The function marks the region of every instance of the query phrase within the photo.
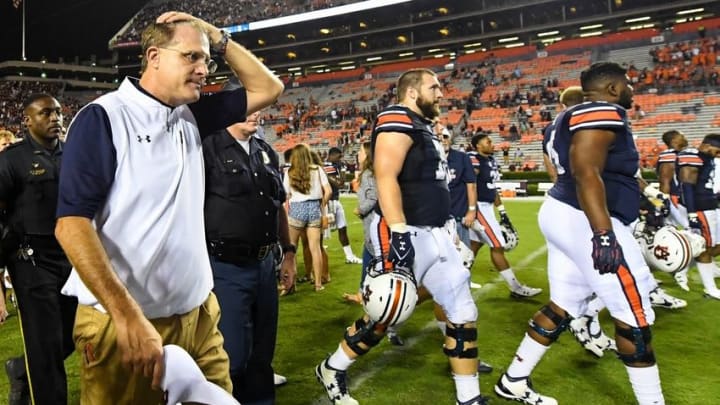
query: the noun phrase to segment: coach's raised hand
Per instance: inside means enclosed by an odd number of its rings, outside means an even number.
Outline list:
[[[213,46],[222,40],[222,33],[220,29],[209,23],[199,18],[193,16],[187,13],[175,11],[170,11],[162,14],[156,19],[156,23],[162,24],[183,21],[188,21],[193,20],[197,22],[207,34],[210,40],[210,45]]]

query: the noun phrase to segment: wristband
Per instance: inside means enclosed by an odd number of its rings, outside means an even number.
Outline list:
[[[496,207],[498,211],[505,211],[505,208],[503,204],[501,204]]]
[[[468,206],[468,211],[476,211],[476,207],[474,206],[470,206],[469,208]]]
[[[403,233],[407,232],[407,224],[405,223],[396,223],[394,224],[389,224],[389,227],[392,232],[397,233]]]
[[[226,52],[228,43],[232,36],[226,31],[220,30],[221,35],[221,39],[216,43],[211,46],[213,52],[220,56],[224,56]]]

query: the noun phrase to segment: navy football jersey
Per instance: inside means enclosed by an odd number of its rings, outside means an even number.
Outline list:
[[[677,154],[676,174],[684,167],[694,167],[698,168],[697,181],[694,188],[694,200],[696,210],[712,210],[717,208],[717,204],[714,193],[715,164],[712,156],[700,152],[695,148],[686,148]],[[681,201],[686,205],[684,196],[681,195]]]
[[[501,178],[499,168],[493,156],[483,156],[480,152],[473,155],[471,160],[476,173],[477,197],[478,202],[494,202],[497,194],[496,183]]]
[[[467,183],[475,183],[476,177],[469,156],[465,153],[454,149],[450,149],[447,156],[448,171],[449,177],[449,186],[451,202],[450,209],[452,216],[457,218],[462,217],[466,214],[468,207],[468,202]]]
[[[660,173],[660,169],[661,165],[668,164],[676,165],[678,153],[675,149],[668,149],[659,153],[658,159],[656,165],[656,172],[659,177]],[[670,194],[676,196],[680,195],[679,181],[677,177],[677,171],[676,169],[672,180],[670,184]]]
[[[450,195],[448,186],[447,165],[444,156],[444,150],[440,141],[432,132],[432,122],[417,114],[405,106],[399,105],[391,105],[378,114],[372,133],[372,148],[375,149],[378,133],[399,133],[392,136],[409,136],[412,140],[412,145],[408,151],[398,178],[402,198],[403,210],[408,225],[419,226],[430,226],[439,227],[443,226],[450,216]]]
[[[639,168],[639,156],[628,123],[626,110],[618,105],[604,102],[586,102],[566,109],[556,117],[555,126],[550,132],[547,146],[550,157],[558,173],[557,183],[547,192],[554,198],[581,210],[578,200],[576,187],[570,166],[570,148],[573,136],[583,130],[592,129],[609,130],[616,133],[616,137],[608,150],[604,169],[601,175],[605,188],[607,208],[610,214],[625,224],[633,222],[638,216],[640,197],[640,190],[635,176]]]
[[[343,175],[342,168],[340,163],[334,163],[326,161],[323,165],[324,170],[326,174],[329,178],[338,178]],[[332,189],[331,200],[339,200],[339,189],[330,181],[331,189]]]

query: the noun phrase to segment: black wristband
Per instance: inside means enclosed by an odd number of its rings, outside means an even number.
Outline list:
[[[285,253],[291,252],[295,254],[297,249],[295,245],[289,244],[288,245],[284,245],[282,248],[282,252]]]

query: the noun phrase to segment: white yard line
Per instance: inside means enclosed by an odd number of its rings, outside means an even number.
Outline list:
[[[435,320],[431,320],[420,331],[411,337],[403,337],[405,343],[404,346],[391,350],[386,351],[383,356],[373,361],[367,371],[351,375],[349,388],[351,392],[359,387],[366,381],[372,378],[386,366],[393,363],[409,349],[413,347],[431,333],[439,333],[439,329]],[[498,286],[500,284],[505,282],[499,274],[493,281],[483,284],[482,289],[473,290],[472,295],[476,300]],[[547,246],[544,244],[516,264],[515,268],[525,268],[536,259],[547,251]],[[315,404],[325,404],[329,403],[328,397],[324,394],[312,402]]]

